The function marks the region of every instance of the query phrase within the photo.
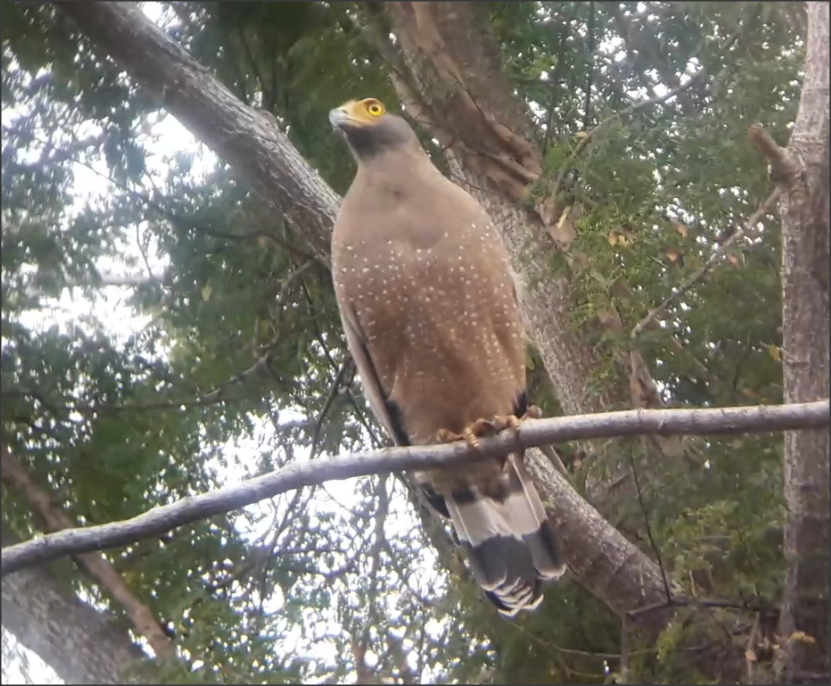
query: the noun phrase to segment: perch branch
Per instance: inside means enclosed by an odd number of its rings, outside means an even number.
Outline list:
[[[181,526],[234,510],[300,487],[373,474],[385,474],[405,470],[425,470],[504,456],[508,453],[558,442],[650,434],[667,435],[680,434],[695,435],[779,431],[826,427],[831,421],[830,402],[826,399],[808,403],[773,406],[732,407],[715,409],[637,410],[524,421],[517,434],[507,431],[482,441],[479,450],[472,450],[462,443],[445,445],[394,448],[293,465],[246,481],[150,510],[129,520],[53,533],[2,549],[0,577],[21,569],[68,555],[123,546],[146,537],[155,536]]]

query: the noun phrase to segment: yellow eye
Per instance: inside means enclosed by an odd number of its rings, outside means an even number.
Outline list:
[[[375,100],[368,100],[365,104],[366,109],[367,113],[371,116],[376,117],[383,115],[385,111],[384,107],[379,101]]]

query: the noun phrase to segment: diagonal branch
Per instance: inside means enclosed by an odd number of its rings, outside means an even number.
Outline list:
[[[478,451],[461,444],[396,448],[292,465],[277,471],[195,497],[189,497],[172,504],[155,508],[130,520],[59,532],[3,549],[0,577],[20,569],[71,554],[115,548],[260,501],[294,489],[327,481],[416,469],[423,470],[459,465],[502,456],[512,452],[562,441],[650,434],[715,434],[789,430],[827,427],[831,421],[828,399],[809,403],[774,406],[760,406],[686,410],[639,410],[524,421],[518,434],[508,432],[483,440]]]
[[[79,566],[106,589],[113,598],[124,610],[130,619],[136,632],[144,637],[160,660],[167,660],[175,658],[176,654],[175,646],[168,638],[150,609],[132,592],[114,566],[98,552],[80,552],[74,555]],[[15,459],[7,445],[2,444],[2,480],[15,486],[23,493],[51,530],[71,532],[73,524],[67,515],[39,485],[35,483],[22,464]]]
[[[94,2],[55,2],[55,8],[73,19],[79,29],[135,80],[157,98],[159,103],[221,158],[232,166],[307,242],[315,256],[328,264],[330,235],[340,198],[305,161],[272,119],[245,105],[202,65],[144,15],[138,3]]]
[[[718,244],[704,265],[694,272],[684,284],[672,292],[657,306],[651,310],[639,321],[630,334],[632,340],[636,339],[644,330],[648,326],[674,302],[693,288],[715,265],[720,259],[728,253],[731,246],[754,229],[759,222],[770,212],[774,210],[782,192],[780,187],[776,187],[772,193],[767,197],[740,229],[736,231],[722,243]]]

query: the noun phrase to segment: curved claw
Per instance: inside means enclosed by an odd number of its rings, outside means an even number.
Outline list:
[[[542,415],[538,407],[531,405],[521,419],[514,415],[499,415],[490,420],[478,419],[465,427],[461,434],[442,429],[437,432],[437,438],[439,442],[444,443],[463,441],[469,446],[475,449],[479,448],[480,444],[478,438],[497,434],[502,431],[508,429],[516,433],[520,430],[521,422],[528,418],[538,418]]]

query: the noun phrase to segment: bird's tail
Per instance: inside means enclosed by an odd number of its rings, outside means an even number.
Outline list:
[[[521,610],[534,610],[543,598],[542,587],[544,581],[559,578],[565,569],[561,553],[538,493],[520,458],[513,455],[508,458],[504,474],[505,482],[497,496],[490,489],[486,496],[476,484],[444,495],[447,509],[461,543],[468,553],[473,574],[485,593],[503,615],[513,616]]]

